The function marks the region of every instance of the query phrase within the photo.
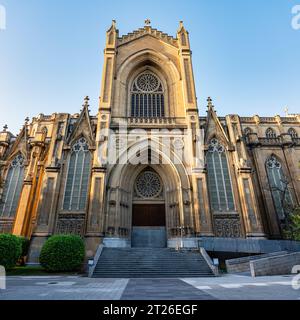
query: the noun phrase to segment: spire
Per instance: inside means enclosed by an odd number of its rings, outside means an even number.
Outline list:
[[[8,126],[6,123],[3,127],[3,132],[7,132]]]
[[[180,21],[179,24],[179,29],[177,31],[177,38],[180,42],[181,46],[185,48],[185,49],[189,49],[189,35],[186,29],[185,29],[183,21]]]
[[[181,30],[186,28],[184,28],[184,24],[183,21],[180,21],[179,23],[179,27],[178,32],[179,32],[183,31]]]
[[[112,23],[109,29],[107,30],[106,35],[106,47],[110,48],[115,48],[118,35],[118,30],[116,28],[116,20],[112,20]]]
[[[83,107],[80,111],[80,112],[79,116],[76,116],[76,121],[74,125],[73,129],[68,136],[66,142],[71,145],[74,141],[82,136],[86,138],[92,146],[93,145],[94,137],[91,121],[89,113],[90,113],[89,106],[89,100],[90,100],[89,96],[85,96],[82,106]]]
[[[89,96],[85,96],[84,101],[82,107],[84,108],[79,111],[83,112],[85,109],[88,113],[90,112],[89,108],[90,104],[89,106],[89,100],[90,100]]]
[[[107,32],[115,31],[116,29],[116,20],[112,20],[112,23],[110,27]]]

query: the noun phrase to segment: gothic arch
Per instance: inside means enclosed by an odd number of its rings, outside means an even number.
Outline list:
[[[297,139],[298,138],[298,134],[295,128],[292,127],[288,129],[288,133],[293,139]]]
[[[67,211],[83,212],[86,210],[90,186],[90,180],[92,161],[92,154],[89,142],[84,135],[80,135],[76,140],[72,141],[69,152],[66,156],[66,159],[64,169],[64,181],[62,184],[62,193],[60,201],[60,211]],[[77,207],[73,209],[73,191],[74,187],[78,189],[78,200]],[[79,176],[80,178],[80,185],[75,184],[75,178]],[[78,158],[81,159],[79,167],[78,163]]]
[[[108,182],[114,183],[117,185],[121,185],[120,179],[117,179],[117,181],[112,180],[113,175],[123,177],[123,180],[127,181],[122,171],[125,166],[125,168],[130,165],[130,161],[132,160],[136,153],[136,151],[141,151],[144,157],[139,158],[141,162],[147,162],[145,150],[149,149],[149,141],[147,137],[129,146],[128,145],[128,149],[123,152],[117,160],[117,164],[109,170],[109,177]],[[161,163],[160,156],[164,161],[164,163],[170,166],[175,174],[179,178],[175,181],[179,181],[183,188],[190,188],[191,186],[187,171],[185,166],[174,152],[172,150],[170,155],[176,159],[176,164],[162,151],[164,147],[161,142],[157,139],[152,138],[155,140],[156,145],[160,147],[159,150],[151,150],[153,159],[157,163]],[[157,166],[162,166],[161,164]],[[122,164],[118,163],[124,163]]]
[[[265,161],[265,166],[267,174],[269,187],[272,197],[275,210],[280,221],[284,221],[286,217],[285,216],[288,211],[289,204],[293,204],[293,198],[290,185],[289,177],[285,175],[284,164],[278,156],[272,153]]]
[[[277,138],[277,133],[274,128],[268,127],[270,128],[266,129],[265,136],[266,134],[266,138],[271,139]]]
[[[190,198],[191,184],[185,168],[183,164],[174,164],[164,153],[157,150],[152,150],[152,158],[155,162],[160,164],[146,164],[134,165],[129,162],[135,155],[135,148],[138,148],[143,156],[140,160],[142,163],[146,163],[147,152],[142,152],[149,149],[148,141],[144,140],[137,143],[130,147],[128,158],[129,161],[125,164],[117,164],[111,167],[108,174],[107,185],[107,193],[105,213],[105,228],[104,233],[116,221],[124,222],[124,215],[126,224],[118,228],[131,230],[131,222],[133,195],[135,181],[142,171],[149,167],[157,173],[161,179],[164,187],[164,197],[166,209],[166,218],[168,231],[177,227],[180,220],[186,225],[194,227],[194,222],[192,216],[192,204]],[[166,164],[161,164],[161,158],[163,158]]]
[[[129,79],[128,78],[127,93],[127,109],[126,113],[127,117],[131,117],[131,91],[133,84],[133,83],[139,75],[147,71],[149,71],[153,74],[159,79],[162,84],[163,88],[164,97],[165,103],[164,101],[165,109],[165,116],[167,117],[171,115],[171,113],[169,101],[169,95],[168,84],[166,80],[165,75],[161,72],[154,66],[148,65],[143,65],[132,72]]]
[[[128,57],[116,70],[115,87],[115,93],[114,95],[115,101],[126,101],[125,105],[120,103],[119,110],[120,116],[126,116],[128,108],[128,93],[131,84],[135,75],[146,67],[151,68],[151,70],[159,75],[161,80],[165,82],[165,87],[168,92],[168,105],[173,107],[173,110],[170,110],[169,115],[171,117],[175,115],[177,111],[177,101],[180,101],[179,94],[182,94],[179,86],[180,84],[181,76],[177,67],[171,59],[161,53],[156,52],[150,49],[146,49],[135,53]]]

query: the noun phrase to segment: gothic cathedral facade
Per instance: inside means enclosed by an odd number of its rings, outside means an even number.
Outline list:
[[[56,113],[48,116],[42,114],[26,122],[17,138],[5,128],[0,134],[1,195],[0,210],[0,232],[26,236],[31,239],[30,260],[37,261],[41,247],[47,238],[54,234],[79,234],[85,239],[87,256],[93,256],[99,244],[116,247],[137,246],[176,246],[179,238],[186,246],[194,246],[198,239],[205,237],[281,239],[286,212],[286,205],[297,206],[300,201],[300,114],[270,117],[229,115],[225,117],[218,116],[209,97],[206,116],[199,116],[195,89],[189,35],[182,22],[175,38],[153,28],[148,23],[141,29],[120,37],[114,21],[107,32],[99,111],[96,116],[90,115],[88,97],[84,102],[81,112],[77,114]]]

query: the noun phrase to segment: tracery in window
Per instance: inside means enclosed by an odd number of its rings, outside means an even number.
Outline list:
[[[137,76],[137,77],[134,81],[131,90],[131,117],[155,118],[164,117],[165,115],[165,106],[164,89],[162,84],[159,78],[152,72],[147,71]]]
[[[266,168],[268,176],[269,184],[276,212],[281,221],[285,219],[285,215],[289,210],[289,208],[293,201],[291,195],[289,188],[289,184],[283,172],[282,166],[278,159],[273,155],[266,161]]]
[[[81,211],[85,210],[87,201],[88,189],[90,172],[91,162],[91,156],[87,142],[84,138],[81,138],[73,145],[69,162],[67,178],[64,197],[63,210],[70,211]]]
[[[2,199],[0,203],[0,217],[14,217],[16,213],[22,188],[23,181],[24,177],[24,157],[20,154],[13,159],[10,165],[5,182],[3,192]]]
[[[234,211],[235,209],[232,186],[226,153],[224,146],[215,138],[210,141],[208,151],[206,157],[208,177],[208,183],[211,206],[213,211],[222,212]]]
[[[269,128],[266,130],[266,138],[271,139],[273,139],[277,137],[276,132],[273,130],[275,129]]]
[[[161,194],[162,188],[162,184],[158,174],[152,171],[145,171],[139,175],[136,181],[135,186],[136,191],[137,195],[143,198],[153,198],[157,197]]]
[[[294,128],[290,128],[288,131],[288,135],[289,133],[293,139],[299,138],[298,137],[298,135],[295,129]]]

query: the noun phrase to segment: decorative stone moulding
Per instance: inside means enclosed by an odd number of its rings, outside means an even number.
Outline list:
[[[157,38],[158,38],[167,43],[178,48],[178,40],[167,34],[160,31],[152,28],[148,26],[146,27],[138,29],[140,30],[133,31],[133,32],[118,38],[118,45],[122,45],[139,38],[148,34]]]
[[[281,136],[282,144],[286,145],[286,144],[288,145],[293,144],[293,139],[291,135],[287,133],[285,133],[281,134]]]

